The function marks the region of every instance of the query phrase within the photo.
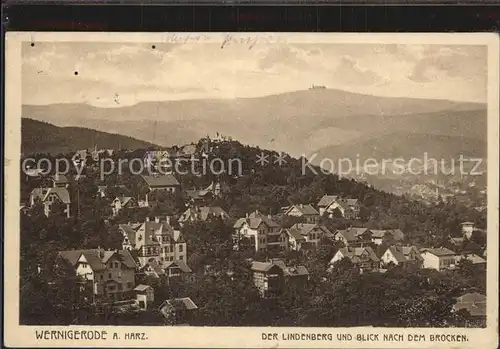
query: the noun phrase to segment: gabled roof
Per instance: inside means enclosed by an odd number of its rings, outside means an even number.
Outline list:
[[[49,195],[52,194],[56,194],[61,201],[65,204],[70,204],[71,202],[69,193],[67,189],[63,187],[64,188],[58,187],[54,187],[56,188],[35,188],[31,193],[32,197],[37,198],[38,198],[43,202],[45,202]]]
[[[453,308],[456,311],[463,309],[467,310],[472,316],[486,316],[486,296],[476,292],[471,293],[467,293],[457,298],[456,303]]]
[[[357,240],[359,236],[363,235],[366,232],[370,232],[372,231],[367,228],[359,227],[353,227],[343,230],[338,230],[334,233],[337,234],[341,234],[348,242],[355,241]]]
[[[69,183],[69,181],[65,175],[61,174],[57,174],[53,176],[52,175],[52,180],[57,184],[65,184]]]
[[[382,238],[390,234],[395,240],[400,241],[404,239],[404,233],[399,229],[380,230],[376,230],[370,229],[372,233],[372,238]]]
[[[168,300],[164,302],[160,305],[160,311],[163,311],[162,312],[167,309],[164,308],[172,308],[176,310],[193,310],[198,308],[196,304],[188,297],[184,297],[186,298],[177,298]]]
[[[180,221],[184,221],[190,219],[191,217],[194,219],[199,219],[204,221],[208,219],[209,215],[216,216],[220,217],[224,219],[230,217],[225,210],[218,206],[203,206],[198,208],[194,207],[188,208],[181,217]]]
[[[340,248],[337,253],[341,253],[344,257],[348,258],[355,264],[363,261],[364,257],[365,258],[369,259],[374,262],[379,262],[380,260],[375,253],[371,247],[360,247],[350,248],[344,247],[346,248]]]
[[[289,206],[285,212],[285,214],[288,214],[294,209],[298,210],[302,215],[319,215],[319,213],[312,205],[308,204],[298,204],[290,206]]]
[[[339,198],[339,196],[335,195],[324,195],[320,200],[317,205],[319,207],[327,207],[329,206]]]
[[[357,205],[359,201],[357,200],[359,199],[346,198],[348,199],[344,199],[341,201],[344,201],[348,206],[352,206]]]
[[[486,262],[486,260],[475,254],[466,254],[468,255],[464,255],[456,256],[456,260],[458,261],[462,259],[466,259],[472,262],[472,264],[476,265],[481,264],[485,264]]]
[[[248,224],[251,229],[256,229],[261,225],[259,224],[263,223],[266,225],[271,228],[275,227],[279,227],[280,225],[273,220],[272,217],[269,217],[258,212],[252,212],[249,216],[248,218],[241,218],[236,221],[233,227],[236,228],[240,228],[246,223]]]
[[[165,175],[161,175],[153,176],[142,175],[142,177],[149,187],[166,187],[179,186],[180,184],[173,174],[166,174]]]
[[[309,273],[306,267],[301,265],[297,266],[286,266],[284,262],[281,260],[277,260],[272,262],[275,265],[279,266],[283,271],[285,276],[290,276],[288,277],[294,276],[298,276],[309,275]]]
[[[145,285],[141,284],[137,286],[134,288],[134,292],[135,291],[143,292],[149,289],[152,289],[152,287],[148,285]]]
[[[321,225],[313,223],[297,223],[290,227],[289,230],[293,236],[300,234],[301,236],[305,236],[309,234],[312,230],[317,228],[322,230],[325,234],[329,234],[330,232],[327,228]],[[299,233],[297,233],[293,232],[295,231]]]
[[[124,196],[119,196],[121,197],[116,197],[113,201],[119,200],[122,206],[126,206],[127,204],[132,202],[136,200],[132,197]]]
[[[285,276],[292,276],[309,275],[307,269],[303,266],[286,266],[282,260],[272,260],[274,261],[264,262],[252,261],[251,271],[268,272],[271,268],[276,267],[280,268]]]
[[[280,268],[281,270],[282,268],[280,266],[275,263],[271,262],[265,262],[253,261],[251,266],[251,270],[253,271],[266,272],[268,271],[275,266]]]
[[[291,237],[297,241],[306,241],[305,236],[302,235],[300,230],[296,229],[292,229],[294,228],[292,227],[288,229],[285,229],[285,232]]]
[[[428,252],[434,255],[439,257],[442,256],[452,256],[456,253],[444,247],[439,247],[441,248],[424,248],[420,249],[420,251],[421,253]]]
[[[410,257],[413,251],[416,260],[422,261],[423,259],[418,250],[415,246],[390,246],[388,249],[399,263],[403,263],[409,261],[411,261]]]
[[[178,266],[180,270],[185,273],[191,273],[192,271],[190,267],[183,261],[179,260],[175,260],[173,261],[167,262],[162,266],[165,270],[166,269]]]
[[[88,249],[84,250],[76,250],[60,251],[59,254],[61,257],[66,259],[71,265],[75,266],[82,255],[84,256],[87,262],[94,271],[104,270],[107,268],[105,263],[112,257],[116,254],[118,254],[120,259],[123,263],[123,264],[129,268],[135,268],[136,264],[134,260],[130,254],[127,250],[112,251],[108,251],[101,249]]]

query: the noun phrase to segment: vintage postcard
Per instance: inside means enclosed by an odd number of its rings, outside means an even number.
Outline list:
[[[4,327],[6,346],[13,347],[326,348],[496,348],[498,341],[499,37],[495,34],[181,33],[89,33],[9,32],[6,38],[5,200]]]

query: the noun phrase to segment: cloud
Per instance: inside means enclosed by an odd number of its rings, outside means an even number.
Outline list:
[[[486,48],[470,46],[337,44],[305,44],[281,45],[261,44],[249,50],[247,45],[231,44],[220,50],[220,45],[207,43],[187,44],[156,43],[153,50],[152,44],[76,43],[42,43],[31,47],[28,42],[23,48],[22,81],[23,104],[74,103],[83,102],[103,106],[115,106],[114,95],[119,93],[121,104],[134,104],[142,101],[205,98],[253,97],[305,89],[314,84],[356,92],[389,96],[482,100],[486,99]]]
[[[384,78],[374,71],[360,66],[358,61],[348,56],[343,56],[334,72],[334,78],[335,78],[353,85],[373,85],[384,82]]]

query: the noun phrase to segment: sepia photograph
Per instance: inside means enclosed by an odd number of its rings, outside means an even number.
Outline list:
[[[498,232],[499,48],[496,34],[437,34],[163,33],[11,33],[6,38],[5,197],[5,332],[8,346],[59,346],[280,347],[495,348],[498,342]]]

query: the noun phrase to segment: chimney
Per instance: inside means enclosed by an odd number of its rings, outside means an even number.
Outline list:
[[[159,223],[160,221],[160,217],[156,216],[155,219],[155,223]]]
[[[268,219],[272,219],[272,218],[271,214],[268,214]]]
[[[166,221],[169,226],[170,224],[170,216],[166,216]]]
[[[146,217],[146,222],[149,222],[150,218],[149,220],[149,217]]]
[[[249,218],[249,214],[247,213],[246,212],[245,218],[249,219],[247,218]]]
[[[147,208],[148,206],[148,194],[146,193],[145,198],[145,202]]]

